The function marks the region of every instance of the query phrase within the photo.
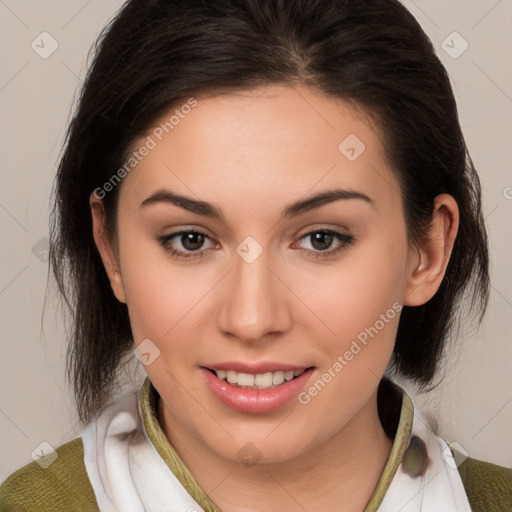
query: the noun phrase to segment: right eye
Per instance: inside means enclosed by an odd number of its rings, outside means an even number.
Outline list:
[[[204,246],[206,240],[209,240],[209,236],[203,232],[195,230],[184,230],[167,235],[157,237],[157,241],[161,244],[165,251],[169,253],[173,258],[184,259],[194,259],[203,256],[207,249],[203,250],[199,250]]]

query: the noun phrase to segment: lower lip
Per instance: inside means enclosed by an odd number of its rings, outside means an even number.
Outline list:
[[[231,385],[225,381],[218,378],[210,371],[204,368],[201,368],[206,380],[208,386],[214,395],[224,404],[235,410],[247,413],[267,413],[279,409],[291,401],[303,389],[314,368],[307,369],[304,373],[290,381],[286,381],[282,384],[269,389],[255,389],[243,387],[236,387]]]

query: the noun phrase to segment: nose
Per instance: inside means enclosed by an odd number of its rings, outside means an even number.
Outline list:
[[[286,294],[286,287],[278,277],[279,272],[277,268],[273,269],[267,253],[265,251],[254,261],[249,263],[237,254],[234,255],[234,267],[226,278],[223,291],[223,298],[218,316],[218,327],[224,334],[233,336],[245,343],[254,343],[269,339],[271,334],[275,336],[290,329],[292,318],[290,307],[290,296]]]

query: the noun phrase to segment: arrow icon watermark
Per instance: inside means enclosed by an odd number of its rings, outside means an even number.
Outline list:
[[[350,134],[339,144],[338,149],[349,161],[353,162],[365,151],[366,147],[364,143],[354,134]]]
[[[135,356],[141,361],[144,366],[148,366],[152,364],[160,355],[160,349],[149,339],[145,339],[135,348],[134,352]]]
[[[236,251],[243,260],[247,263],[252,263],[263,253],[263,248],[252,236],[248,236],[237,246]]]
[[[58,457],[58,453],[49,442],[44,441],[37,446],[31,454],[32,459],[42,468],[45,469],[49,467]]]
[[[34,51],[43,59],[48,59],[58,48],[58,42],[47,32],[45,31],[41,33],[32,41],[31,46]]]

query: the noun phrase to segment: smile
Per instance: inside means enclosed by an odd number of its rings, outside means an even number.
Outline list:
[[[286,381],[290,381],[298,377],[303,374],[305,370],[278,371],[254,374],[246,373],[241,373],[231,370],[212,370],[220,380],[225,381],[234,386],[256,389],[269,389],[282,384]]]
[[[217,365],[200,367],[207,387],[216,399],[229,408],[245,413],[269,413],[277,410],[291,403],[296,396],[302,391],[314,372],[316,367],[294,366],[277,363],[250,364],[244,363],[221,363]]]

